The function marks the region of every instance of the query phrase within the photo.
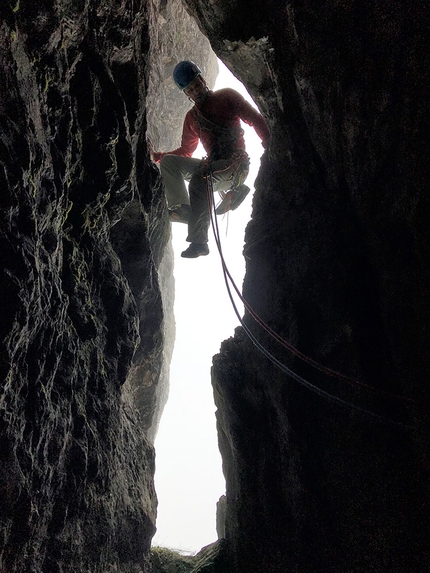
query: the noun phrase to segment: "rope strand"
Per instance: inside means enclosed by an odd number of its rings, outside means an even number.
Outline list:
[[[214,206],[214,198],[212,173],[210,169],[207,181],[207,192],[212,226],[215,240],[220,256],[226,288],[235,313],[244,331],[255,347],[267,357],[276,367],[302,385],[317,394],[339,404],[370,416],[384,423],[407,428],[412,428],[410,426],[383,416],[338,397],[316,386],[295,372],[271,354],[257,339],[245,323],[238,310],[230,286],[229,281],[242,302],[254,320],[261,326],[277,341],[299,358],[325,373],[337,377],[350,383],[354,383],[374,392],[378,391],[401,399],[410,400],[388,392],[374,388],[368,385],[354,380],[329,368],[324,367],[314,360],[306,356],[272,330],[253,310],[244,298],[234,281],[228,269],[223,255],[217,218]]]

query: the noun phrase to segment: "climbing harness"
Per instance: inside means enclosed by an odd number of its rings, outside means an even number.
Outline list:
[[[206,178],[211,177],[216,173],[233,169],[231,176],[227,181],[230,183],[228,191],[219,191],[221,200],[216,209],[216,214],[223,214],[232,209],[236,209],[244,200],[250,189],[243,184],[249,172],[249,166],[250,162],[248,154],[243,150],[237,150],[232,155],[232,162],[221,170],[214,171],[211,166],[212,161],[208,158],[205,158],[205,162]]]
[[[232,176],[230,189],[227,191],[218,191],[221,197],[221,201],[216,209],[216,214],[220,215],[237,208],[243,201],[251,189],[244,184],[249,172],[249,157],[245,151],[237,151],[233,156],[233,158],[236,162],[237,165]]]
[[[221,125],[204,116],[200,109],[195,104],[191,111],[199,126],[201,132],[203,131],[211,134],[216,141],[216,144],[211,151],[210,158],[211,160],[224,159],[228,158],[238,150],[238,138],[243,137],[244,131],[240,125],[234,126],[229,126]]]
[[[210,155],[204,159],[206,172],[218,173],[234,168],[230,178],[231,183],[228,191],[218,191],[221,197],[221,201],[219,205],[218,214],[224,214],[232,208],[238,207],[249,191],[249,188],[243,189],[241,194],[236,193],[236,190],[243,185],[248,175],[250,160],[247,152],[243,149],[238,147],[238,139],[243,136],[244,132],[241,126],[229,126],[221,125],[213,121],[204,115],[198,107],[194,106],[191,110],[201,130],[210,133],[216,141],[216,145],[211,151]],[[231,162],[228,166],[223,168],[223,170],[211,171],[211,163],[218,160],[231,158]]]
[[[317,394],[329,400],[369,416],[383,423],[410,429],[411,426],[399,421],[380,415],[365,408],[334,395],[310,382],[295,372],[278,359],[262,344],[258,340],[241,317],[232,293],[230,283],[249,314],[271,337],[297,357],[320,371],[330,376],[335,377],[350,384],[357,385],[372,392],[381,394],[405,401],[414,402],[412,399],[375,388],[324,366],[301,352],[281,337],[263,321],[247,302],[238,288],[228,269],[223,255],[217,218],[213,197],[213,182],[211,170],[207,179],[207,192],[212,226],[215,240],[220,256],[227,291],[235,313],[245,333],[257,349],[264,355],[279,369],[303,386]]]

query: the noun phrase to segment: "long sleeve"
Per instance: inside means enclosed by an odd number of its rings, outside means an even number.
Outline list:
[[[155,162],[159,162],[165,155],[170,154],[182,156],[191,157],[198,145],[200,138],[198,128],[190,110],[186,116],[184,121],[182,134],[181,145],[179,148],[168,152],[154,152],[153,157]]]
[[[255,131],[265,145],[270,136],[270,131],[262,115],[237,92],[233,92],[232,98],[234,106],[238,115],[243,122],[253,127]]]

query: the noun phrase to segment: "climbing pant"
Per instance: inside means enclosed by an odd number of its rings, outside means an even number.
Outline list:
[[[208,239],[208,230],[210,223],[210,215],[208,201],[208,165],[205,160],[168,154],[160,161],[160,169],[165,189],[168,206],[172,207],[176,205],[187,204],[191,205],[191,212],[188,224],[188,231],[187,242],[206,243]],[[213,192],[226,191],[231,188],[234,174],[239,164],[230,158],[212,161],[208,164],[212,172]],[[185,181],[189,182],[188,193],[186,188]]]

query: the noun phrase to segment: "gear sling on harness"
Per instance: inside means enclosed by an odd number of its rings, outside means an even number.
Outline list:
[[[194,116],[198,122],[201,130],[210,132],[217,139],[217,144],[212,150],[209,156],[204,160],[207,167],[213,174],[217,172],[210,169],[211,162],[221,159],[225,159],[232,158],[232,163],[226,169],[230,169],[235,166],[234,171],[231,176],[231,185],[228,191],[219,191],[223,200],[227,194],[243,184],[247,177],[249,172],[249,157],[245,150],[236,147],[238,137],[244,133],[242,127],[225,127],[217,124],[205,117],[197,107],[193,107],[193,112]]]

